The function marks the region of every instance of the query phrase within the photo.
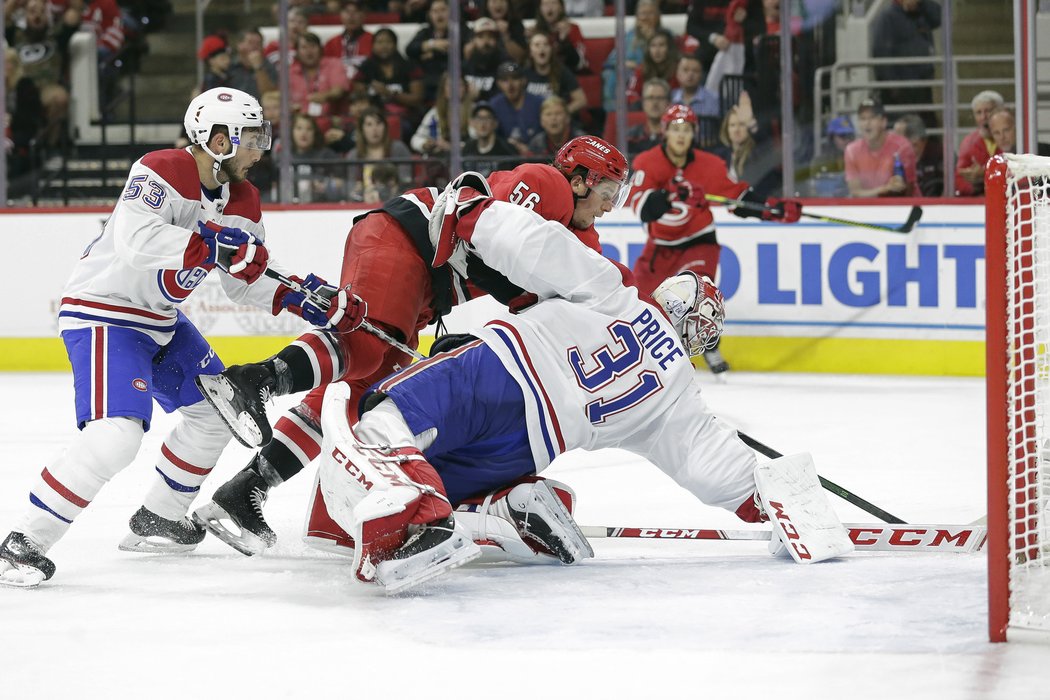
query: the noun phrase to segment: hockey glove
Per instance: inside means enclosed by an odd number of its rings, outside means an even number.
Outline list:
[[[765,212],[762,216],[763,220],[779,222],[780,223],[794,223],[800,220],[802,211],[802,204],[798,200],[774,198],[768,198],[765,203],[767,208]]]
[[[352,286],[348,285],[338,291],[332,299],[329,309],[325,312],[330,329],[340,333],[348,333],[358,329],[366,319],[367,313],[367,302],[349,290]]]
[[[207,249],[207,255],[199,264],[214,265],[232,276],[252,285],[264,272],[268,263],[268,252],[263,243],[251,233],[230,227],[223,227],[213,222],[202,222],[198,221],[199,234]],[[196,242],[190,242],[192,248]]]
[[[472,210],[475,206],[492,197],[491,189],[485,178],[478,173],[467,171],[451,181],[437,198],[429,220],[429,237],[434,250],[434,255],[431,261],[432,267],[440,267],[448,262],[461,239],[469,241],[470,236],[469,232],[455,230],[460,218]]]
[[[323,328],[329,326],[329,319],[327,311],[316,303],[316,299],[306,294],[312,292],[330,301],[338,294],[338,289],[311,273],[304,280],[294,275],[289,278],[300,284],[303,290],[298,290],[282,285],[277,293],[274,306],[275,314],[282,309],[286,309],[315,326]]]
[[[688,206],[703,209],[709,208],[709,204],[705,196],[705,192],[701,186],[697,184],[693,184],[687,181],[682,181],[677,184],[676,190],[678,199]]]

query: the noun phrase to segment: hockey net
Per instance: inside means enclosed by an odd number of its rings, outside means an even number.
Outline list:
[[[1050,159],[1025,154],[993,157],[986,172],[987,352],[989,546],[989,611],[990,637],[994,642],[1034,634],[1050,640]]]

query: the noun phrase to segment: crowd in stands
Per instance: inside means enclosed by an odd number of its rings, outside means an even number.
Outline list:
[[[571,137],[589,132],[616,141],[616,100],[626,95],[629,155],[633,156],[661,142],[660,118],[670,105],[687,104],[700,119],[697,146],[722,156],[732,176],[750,182],[763,197],[781,195],[779,72],[780,0],[628,0],[635,21],[625,38],[625,73],[617,72],[614,40],[588,41],[575,18],[611,14],[612,4],[601,0],[463,0],[459,47],[450,46],[450,0],[293,0],[287,15],[289,104],[296,197],[301,201],[351,201],[373,203],[414,184],[442,185],[449,177],[448,158],[454,139],[460,143],[464,167],[486,172],[528,160],[546,160]],[[804,196],[939,196],[944,190],[943,144],[927,132],[938,127],[939,115],[921,107],[933,101],[931,89],[892,87],[862,102],[854,114],[807,115],[826,122],[824,143],[796,143],[797,191]],[[8,0],[6,8],[9,173],[31,168],[26,146],[33,138],[54,145],[61,137],[69,100],[66,51],[71,36],[79,27],[90,26],[97,34],[102,82],[126,36],[141,30],[141,21],[114,0]],[[265,43],[258,28],[243,27],[233,33],[209,34],[197,48],[205,75],[196,92],[227,85],[258,97],[279,134],[278,42]],[[933,56],[933,33],[939,26],[941,5],[933,0],[890,0],[872,27],[874,57]],[[975,128],[959,148],[954,191],[961,195],[980,195],[984,166],[991,154],[1013,147],[1011,126],[991,124],[1004,105],[1001,95],[984,91],[973,100]],[[252,173],[266,201],[278,196],[279,141]],[[932,77],[933,65],[878,66],[878,76],[892,81]],[[451,51],[460,53],[463,77],[459,104],[453,106],[448,69]],[[391,26],[403,22],[419,22],[419,31],[402,47]],[[664,13],[685,13],[686,33],[678,34],[663,25]],[[340,24],[343,31],[323,42],[313,29],[322,24]],[[916,105],[916,110],[890,121],[885,105]],[[459,133],[451,134],[453,109],[458,113]],[[805,104],[796,93],[796,115],[803,116]],[[800,19],[789,28],[798,37],[804,30]],[[371,33],[364,25],[386,25]]]

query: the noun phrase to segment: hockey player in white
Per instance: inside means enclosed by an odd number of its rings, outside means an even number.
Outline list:
[[[335,295],[334,312],[323,312],[292,290],[263,275],[269,263],[257,189],[246,180],[247,172],[270,146],[271,132],[258,101],[246,93],[219,87],[194,98],[185,115],[185,127],[193,146],[149,153],[132,166],[127,183],[101,235],[87,247],[64,290],[59,315],[59,328],[73,368],[78,435],[62,455],[45,467],[30,494],[24,516],[0,546],[0,584],[29,587],[52,577],[56,568],[46,554],[111,477],[132,462],[150,425],[153,399],[167,412],[178,410],[183,418],[163,442],[156,464],[155,482],[129,523],[131,531],[119,547],[129,551],[185,551],[195,548],[206,532],[184,515],[231,436],[193,382],[196,375],[219,373],[224,365],[178,307],[215,267],[221,271],[221,285],[232,300],[278,312],[286,308],[316,325],[326,326],[331,315],[347,311],[347,297],[311,275],[303,283],[327,296]]]
[[[454,182],[436,204],[431,220],[436,251],[454,258],[470,247],[519,287],[532,290],[542,301],[517,314],[506,313],[476,332],[479,340],[412,366],[375,385],[363,399],[364,415],[353,429],[346,420],[349,391],[334,383],[324,399],[320,484],[331,515],[355,539],[354,570],[357,580],[380,583],[389,593],[402,590],[480,556],[480,546],[504,549],[508,533],[539,540],[565,564],[593,555],[567,509],[542,480],[454,514],[460,524],[433,522],[469,495],[488,492],[546,468],[559,454],[571,449],[623,448],[645,457],[705,503],[732,510],[744,520],[759,521],[774,513],[774,529],[798,562],[815,561],[845,553],[853,548],[820,488],[811,463],[804,456],[758,466],[752,452],[705,407],[690,359],[717,343],[724,314],[721,295],[710,281],[690,273],[666,281],[654,294],[660,304],[641,298],[627,270],[578,245],[565,229],[530,212]]]

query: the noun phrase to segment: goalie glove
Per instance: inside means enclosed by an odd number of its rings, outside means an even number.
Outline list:
[[[331,307],[331,301],[337,295],[339,290],[321,278],[311,273],[304,279],[294,275],[289,278],[300,285],[301,289],[296,289],[284,285],[280,286],[274,300],[274,315],[284,308],[315,326],[323,328],[328,327],[330,322],[328,312]],[[325,309],[319,302],[319,298],[329,301],[329,306]]]
[[[184,266],[188,268],[213,265],[234,277],[251,285],[265,272],[268,262],[268,252],[264,244],[251,233],[233,227],[223,227],[214,222],[198,222],[199,233],[192,235],[184,256]]]
[[[461,240],[470,241],[470,231],[457,231],[457,224],[461,218],[486,200],[491,200],[492,196],[491,188],[483,176],[476,172],[468,171],[453,179],[436,199],[434,207],[429,218],[429,236],[434,252],[431,262],[432,267],[437,268],[447,263],[452,256]]]

